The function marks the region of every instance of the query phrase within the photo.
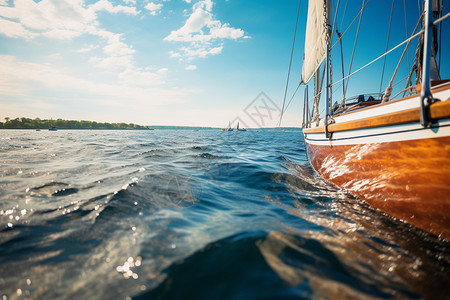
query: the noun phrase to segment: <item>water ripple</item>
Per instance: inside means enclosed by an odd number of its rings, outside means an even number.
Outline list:
[[[33,299],[53,298],[62,299],[103,299],[107,298],[166,299],[256,298],[289,299],[385,299],[443,299],[450,294],[450,243],[377,211],[353,196],[318,177],[307,162],[300,132],[225,132],[209,130],[113,131],[31,131],[0,130],[0,287],[1,295],[9,299],[24,296]]]

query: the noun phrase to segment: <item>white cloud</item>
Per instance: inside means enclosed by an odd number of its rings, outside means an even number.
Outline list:
[[[170,57],[173,58],[181,58],[182,56],[179,52],[171,51],[169,51]]]
[[[123,13],[132,15],[136,15],[140,12],[136,10],[136,7],[125,6],[121,5],[114,6],[112,3],[107,0],[100,0],[91,6],[90,8],[95,11],[99,11],[103,10],[108,12],[111,13]]]
[[[94,65],[94,67],[101,69],[104,69],[112,71],[119,71],[125,69],[133,68],[133,60],[131,55],[128,55],[124,56],[118,56],[98,57],[94,57],[90,58],[89,62]]]
[[[169,70],[168,68],[162,68],[158,70],[157,73],[162,75],[167,73]]]
[[[110,55],[113,56],[120,56],[133,54],[135,51],[130,46],[126,44],[121,41],[121,35],[119,34],[112,34],[108,39],[108,43],[103,49],[105,53]]]
[[[88,46],[87,47],[76,50],[72,50],[75,52],[80,53],[84,53],[89,52],[99,47],[95,45],[90,45]]]
[[[28,30],[20,23],[11,21],[4,19],[0,19],[0,34],[3,34],[11,38],[18,38],[31,39],[35,37],[36,35],[35,33]]]
[[[245,38],[245,34],[242,29],[230,27],[230,24],[215,20],[212,11],[213,5],[214,3],[210,0],[203,0],[193,4],[192,12],[182,27],[171,32],[164,40],[169,41],[190,43],[188,47],[181,47],[178,52],[171,51],[170,53],[171,57],[187,57],[188,59],[192,59],[196,57],[206,57],[209,55],[215,55],[221,53],[223,46],[220,41],[227,39],[235,40],[241,38]]]
[[[96,13],[97,11],[106,11],[110,13],[123,13],[137,16],[138,12],[135,7],[125,6],[120,5],[114,6],[107,0],[100,0],[91,6],[86,6],[83,0],[43,0],[37,3],[31,0],[16,0],[11,7],[0,6],[0,16],[21,25],[22,30],[16,25],[1,26],[1,33],[11,37],[36,37],[40,35],[58,38],[69,38],[78,36],[82,34],[90,33],[90,30],[100,27]],[[3,18],[2,22],[7,22]]]
[[[47,55],[46,58],[47,60],[52,61],[60,60],[61,58],[61,54],[59,53],[52,53],[54,54]]]
[[[128,69],[123,72],[119,74],[119,78],[121,79],[124,84],[131,85],[140,85],[144,86],[153,85],[159,85],[164,83],[163,76],[160,74],[155,73],[147,71],[132,69]]]
[[[68,30],[83,31],[86,25],[91,24],[95,24],[96,18],[94,11],[84,8],[82,0],[69,1],[47,0],[43,0],[37,3],[30,0],[16,0],[13,7],[0,7],[0,16],[19,22],[26,28],[42,32],[58,29],[63,30]]]
[[[159,11],[160,13],[161,7],[162,9],[163,4],[156,4],[153,2],[149,2],[145,7],[145,9],[149,10],[151,15],[156,15]]]
[[[173,54],[176,55],[180,55],[177,57],[185,57],[189,60],[190,60],[196,57],[205,58],[210,55],[216,55],[221,53],[223,48],[223,46],[211,47],[210,45],[204,46],[200,44],[195,44],[188,47],[183,47],[179,48],[180,52],[176,53]]]
[[[185,70],[196,70],[197,68],[197,66],[195,65],[189,65],[185,67]]]
[[[113,84],[96,82],[85,78],[80,78],[67,74],[65,69],[54,66],[50,64],[44,64],[32,63],[18,60],[15,56],[9,55],[0,55],[0,95],[13,96],[19,95],[28,98],[32,96],[34,90],[46,89],[50,88],[53,93],[60,93],[63,95],[70,91],[77,91],[81,93],[89,94],[91,97],[98,96],[108,98],[123,98],[126,105],[131,101],[146,101],[153,96],[156,98],[161,97],[160,101],[177,101],[192,92],[180,90],[165,90],[153,87],[162,83],[164,79],[162,75],[143,70],[127,70],[119,74],[121,80],[121,84]]]
[[[116,75],[118,80],[124,84],[137,84],[147,86],[164,83],[164,70],[160,73],[140,69],[136,67],[133,56],[135,51],[131,45],[127,44],[122,34],[111,32],[102,28],[97,17],[97,12],[104,11],[112,14],[123,13],[136,16],[138,12],[133,6],[113,5],[109,0],[100,0],[88,6],[84,0],[44,0],[37,2],[30,0],[15,0],[13,6],[0,6],[0,33],[12,38],[32,39],[41,36],[53,39],[71,39],[83,35],[90,35],[98,40],[97,45],[73,51],[79,53],[86,53],[97,47],[102,47],[104,56],[95,55],[88,60],[94,67]],[[126,5],[136,4],[134,0],[125,0]],[[157,9],[163,5],[155,5],[148,8]]]
[[[82,35],[82,33],[78,31],[72,30],[58,29],[54,29],[43,33],[43,36],[56,39],[71,39],[78,36]]]

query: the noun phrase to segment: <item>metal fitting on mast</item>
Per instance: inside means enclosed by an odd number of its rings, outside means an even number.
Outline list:
[[[422,77],[422,82],[420,100],[420,122],[422,126],[426,128],[430,126],[431,122],[429,114],[429,108],[431,104],[436,101],[431,94],[430,79],[430,73],[431,55],[432,51],[431,46],[432,30],[433,26],[431,4],[430,0],[424,0],[424,44],[423,48]]]

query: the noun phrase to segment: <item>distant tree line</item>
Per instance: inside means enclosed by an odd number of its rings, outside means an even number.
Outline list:
[[[73,120],[64,120],[62,119],[52,120],[36,118],[35,119],[25,118],[24,117],[20,118],[10,119],[9,117],[5,117],[5,122],[0,122],[0,129],[46,129],[52,126],[56,127],[59,129],[96,129],[103,130],[107,129],[114,130],[139,130],[148,129],[148,127],[146,126],[137,125],[132,123],[127,124],[125,123],[104,123],[92,121],[87,121],[83,120],[79,121]]]

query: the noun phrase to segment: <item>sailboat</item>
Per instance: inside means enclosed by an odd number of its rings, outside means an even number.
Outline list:
[[[49,126],[48,130],[51,131],[57,131],[58,129],[57,127],[52,124],[52,120],[51,118],[49,122]]]
[[[246,131],[246,129],[244,128],[240,128],[239,125],[239,121],[237,124],[236,131]]]
[[[231,122],[229,122],[228,126],[224,128],[220,129],[223,131],[233,131],[233,128],[231,126]]]
[[[229,124],[227,128],[226,127],[225,131],[233,131],[233,128],[231,126],[231,122],[229,122]]]
[[[406,40],[394,48],[405,47],[397,66],[392,65],[396,70],[387,87],[380,93],[360,95],[354,98],[345,98],[345,91],[340,99],[333,99],[332,93],[336,94],[336,82],[332,82],[331,52],[333,36],[337,36],[336,47],[342,42],[342,36],[339,32],[335,35],[335,22],[331,19],[336,10],[331,11],[331,0],[309,0],[301,84],[305,85],[313,79],[315,88],[314,97],[309,98],[307,85],[305,89],[303,123],[303,134],[308,160],[316,172],[326,180],[355,195],[377,209],[444,239],[450,239],[450,80],[440,79],[436,45],[439,40],[436,33],[440,24],[450,13],[442,14],[442,0],[425,0],[416,29]],[[399,93],[400,98],[391,97],[395,74],[412,40],[417,41],[416,60],[407,80],[406,88]],[[357,74],[350,72],[340,80],[341,85]],[[389,50],[375,60],[380,60],[393,51]],[[319,114],[319,105],[323,105],[324,113]],[[450,35],[447,31],[442,37],[447,39]],[[416,77],[414,84],[411,78],[415,71]]]

